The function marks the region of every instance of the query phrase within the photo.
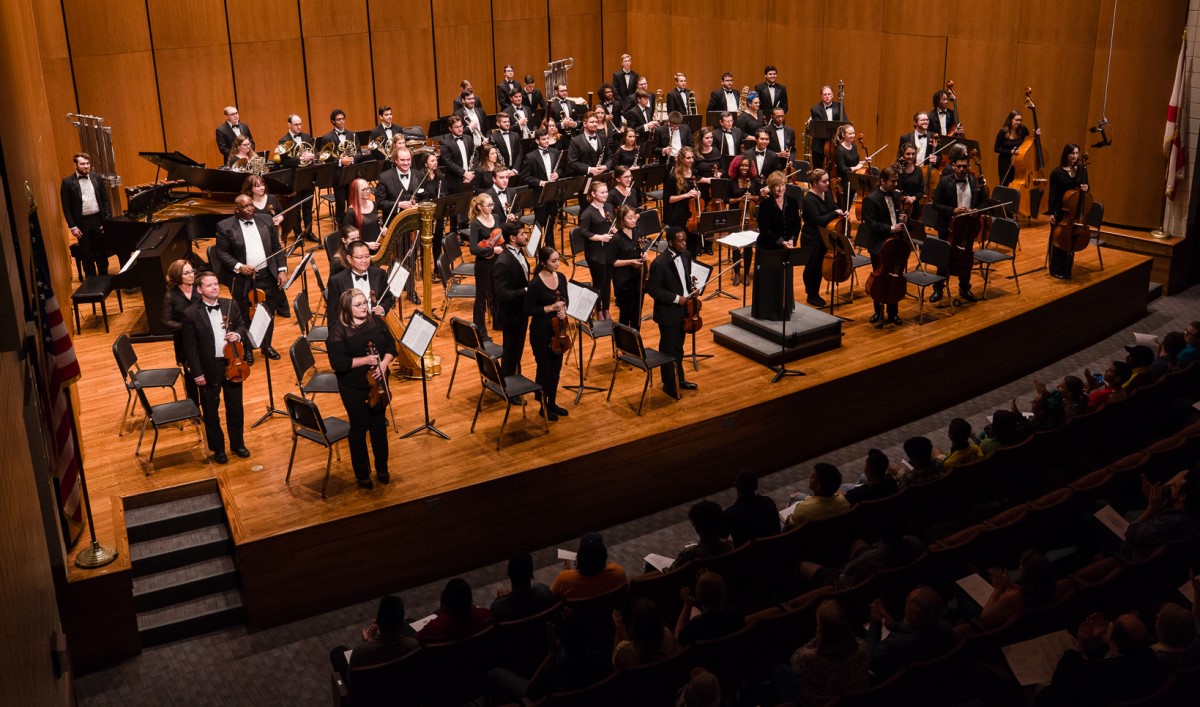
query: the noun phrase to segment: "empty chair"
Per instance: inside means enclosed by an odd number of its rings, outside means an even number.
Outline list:
[[[285,406],[292,424],[292,446],[285,483],[289,483],[299,438],[303,438],[323,446],[328,450],[327,461],[322,489],[322,498],[326,498],[326,491],[333,457],[337,443],[347,438],[350,430],[349,423],[336,417],[322,417],[315,402],[288,392],[284,397]],[[340,450],[337,455],[340,461]]]
[[[438,277],[442,281],[444,290],[444,299],[441,311],[437,317],[439,322],[443,320],[452,300],[457,299],[467,299],[474,300],[476,293],[476,285],[462,283],[459,276],[454,276],[445,252],[444,251],[436,262],[436,266]]]
[[[451,275],[458,278],[475,276],[475,262],[465,262],[461,246],[461,241],[458,233],[448,233],[443,239],[442,253],[446,254],[447,262],[451,267]]]
[[[997,263],[1009,261],[1012,266],[1013,276],[1019,294],[1020,291],[1019,279],[1015,264],[1015,254],[1018,244],[1020,231],[1019,226],[1015,220],[997,218],[992,221],[987,248],[982,248],[974,252],[974,261],[981,266],[984,283],[982,295],[985,299],[992,267]],[[993,246],[1003,246],[1007,251],[996,250]]]
[[[339,386],[336,374],[329,372],[321,372],[317,371],[311,347],[306,337],[301,336],[290,346],[289,353],[298,386],[305,397],[311,397],[318,393],[339,393]]]
[[[914,285],[918,288],[919,308],[918,322],[923,323],[923,311],[926,298],[925,293],[926,288],[946,282],[947,277],[933,273],[926,272],[921,266],[926,264],[936,270],[948,267],[951,253],[951,246],[946,242],[938,238],[927,238],[920,249],[918,256],[918,269],[906,272],[905,277],[908,283]],[[925,209],[926,214],[934,209]],[[951,308],[953,311],[953,299],[951,298]]]
[[[310,344],[319,350],[324,351],[323,348],[316,347],[317,344],[323,344],[327,341],[329,334],[329,326],[312,326],[313,316],[304,292],[302,291],[293,299],[293,309],[302,334]]]
[[[990,196],[991,200],[1000,205],[1005,219],[1013,218],[1017,217],[1020,194],[1017,190],[1010,187],[1001,186],[997,186],[992,189]]]
[[[1103,244],[1099,236],[1099,229],[1101,228],[1104,211],[1104,207],[1102,203],[1094,201],[1085,221],[1089,228],[1094,229],[1094,234],[1090,241],[1095,244],[1100,269],[1104,270],[1101,248]]]
[[[500,358],[503,351],[501,346],[489,340],[485,342],[481,341],[477,330],[473,324],[459,317],[451,317],[451,329],[456,348],[455,360],[446,395],[449,399],[452,390],[460,358],[465,357],[474,361],[476,349],[481,349],[496,358]]]
[[[179,367],[148,369],[140,369],[137,355],[128,336],[122,332],[112,344],[112,351],[122,375],[127,394],[127,399],[119,424],[119,436],[123,435],[126,415],[132,415],[134,407],[133,394],[135,383],[143,388],[169,388],[174,399],[179,400],[174,386],[181,374]]]
[[[654,370],[667,365],[674,365],[674,359],[653,349],[644,347],[639,330],[618,323],[613,325],[613,339],[617,362],[614,367],[607,398],[610,400],[620,362],[626,363],[645,372],[645,380],[636,413],[640,416],[648,388],[649,388]]]
[[[153,426],[154,434],[150,455],[148,460],[152,462],[157,443],[160,427],[190,420],[196,421],[201,448],[205,449],[205,458],[208,458],[207,447],[202,430],[201,417],[201,411],[194,401],[187,398],[157,405],[151,405],[141,385],[135,381],[134,386],[135,392],[142,406],[145,415],[140,433],[135,455],[139,454],[147,422]]]
[[[502,375],[498,359],[481,349],[476,349],[474,357],[481,377],[481,390],[470,430],[473,434],[482,407],[483,399],[486,393],[491,392],[505,400],[505,412],[497,440],[496,449],[500,449],[502,439],[514,400],[528,394],[539,393],[543,390],[538,383],[518,374],[507,376]],[[545,415],[545,406],[540,410],[548,435],[549,431],[548,420]],[[523,419],[525,416],[525,407],[521,402]]]
[[[585,258],[585,240],[583,232],[580,228],[573,228],[568,236],[572,251],[575,254],[572,259],[572,269],[570,279],[577,282],[576,277],[576,270],[580,267],[590,270]],[[586,286],[590,286],[590,282]]]

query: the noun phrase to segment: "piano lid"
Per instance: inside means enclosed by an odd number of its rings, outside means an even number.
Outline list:
[[[220,169],[211,169],[181,153],[174,152],[139,152],[139,156],[166,171],[168,179],[182,181],[186,184],[208,192],[238,194],[248,174]],[[294,177],[290,170],[280,170],[280,174],[276,176],[270,173],[262,175],[270,194],[292,194],[291,182]]]

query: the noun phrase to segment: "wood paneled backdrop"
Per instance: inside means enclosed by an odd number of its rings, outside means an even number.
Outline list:
[[[702,103],[725,70],[733,71],[737,86],[759,83],[766,63],[776,64],[792,100],[792,125],[801,126],[822,85],[845,80],[848,111],[873,151],[887,142],[889,158],[915,112],[929,108],[934,91],[953,78],[967,135],[981,141],[985,175],[995,180],[994,137],[1008,111],[1022,106],[1024,89],[1032,86],[1051,167],[1065,143],[1095,140],[1085,131],[1101,117],[1113,0],[927,0],[918,6],[881,0],[767,0],[745,4],[720,0],[489,0],[105,0],[29,0],[35,8],[57,160],[67,166],[77,141],[61,116],[72,110],[102,116],[113,127],[118,166],[127,185],[149,181],[155,170],[135,154],[143,150],[178,150],[210,164],[218,160],[213,135],[225,104],[235,104],[263,147],[285,132],[285,115],[297,111],[313,134],[327,132],[329,110],[341,107],[355,130],[372,126],[377,104],[391,104],[400,125],[423,124],[448,109],[461,79],[469,78],[491,110],[496,79],[507,62],[539,80],[548,60],[572,56],[571,95],[584,95],[609,77],[627,50],[652,89],[669,89],[674,71],[684,71]],[[1160,224],[1164,163],[1158,145],[1188,0],[1162,0],[1151,13],[1133,2],[1120,5],[1107,113],[1117,131],[1113,147],[1092,151],[1091,182],[1112,223],[1148,228]]]

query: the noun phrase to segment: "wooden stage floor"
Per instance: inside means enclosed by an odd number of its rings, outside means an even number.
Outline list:
[[[123,387],[109,347],[117,333],[140,329],[141,305],[128,296],[124,313],[110,316],[111,334],[105,334],[97,318],[85,317],[85,332],[74,339],[84,375],[78,385],[85,469],[101,542],[121,549],[121,559],[100,571],[68,570],[69,581],[130,573],[119,498],[215,477],[225,502],[252,625],[270,624],[357,601],[503,558],[517,548],[540,547],[728,487],[743,468],[764,474],[986,391],[1126,326],[1144,313],[1151,261],[1141,256],[1106,249],[1101,272],[1094,249],[1078,254],[1073,281],[1052,280],[1044,270],[1021,277],[1019,294],[1006,265],[993,277],[985,300],[955,309],[926,305],[927,323],[918,326],[916,299],[900,304],[904,325],[879,331],[866,322],[872,307],[859,286],[854,301],[836,309],[846,318],[842,347],[791,364],[808,374],[772,384],[773,372],[713,343],[707,328],[696,337],[697,352],[715,355],[688,376],[700,386],[677,402],[652,389],[642,418],[634,414],[643,379],[635,370],[619,372],[611,402],[591,391],[546,433],[531,401],[527,423],[515,410],[501,452],[494,451],[503,404],[486,404],[474,434],[468,431],[480,387],[472,362],[461,364],[450,400],[445,397],[455,353],[447,325],[434,341],[445,371],[429,382],[430,413],[450,441],[424,434],[400,441],[398,435],[423,423],[419,380],[394,384],[397,427],[391,439],[392,484],[364,492],[355,485],[346,448],[333,468],[326,501],[320,495],[325,455],[316,445],[301,442],[290,484],[284,482],[291,442],[289,421],[280,415],[245,433],[253,457],[222,466],[204,462],[194,428],[162,430],[153,466],[148,465],[149,434],[140,457],[134,456],[141,413],[124,421],[126,434],[118,437]],[[277,321],[275,342],[284,359],[272,364],[276,406],[297,386],[285,353],[298,333],[294,321]],[[1016,269],[1023,273],[1041,265],[1048,228],[1026,228]],[[246,418],[254,422],[266,408],[266,382],[260,357],[245,388]],[[601,341],[587,383],[607,387],[613,366],[608,342]],[[136,346],[143,367],[173,365],[170,342]],[[722,324],[741,302],[719,297],[704,303],[705,327]],[[317,396],[325,415],[343,414],[337,395]],[[574,358],[563,370],[563,384],[578,382]],[[449,314],[470,318],[470,302],[455,302]],[[649,321],[643,329],[648,347],[657,345],[657,328]],[[532,375],[533,357],[526,351],[525,371]],[[559,402],[574,402],[565,390]],[[975,294],[984,288],[976,275]]]

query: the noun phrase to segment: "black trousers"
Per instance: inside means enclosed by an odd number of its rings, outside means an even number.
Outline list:
[[[488,314],[495,323],[495,312],[493,300],[492,273],[494,258],[492,258],[475,258],[475,271],[476,293],[473,301],[472,320],[481,338],[486,341],[491,339],[488,323]]]
[[[1052,275],[1065,278],[1070,278],[1072,274],[1074,255],[1074,251],[1065,251],[1051,244],[1051,249],[1049,265],[1049,273]]]
[[[598,294],[598,310],[605,311],[610,309],[612,286],[613,267],[607,263],[594,263],[588,262],[592,280],[592,290]]]
[[[523,316],[515,317],[506,314],[503,318],[502,334],[503,338],[502,347],[501,373],[505,376],[514,375],[520,370],[520,364],[525,344],[528,325],[528,318]]]
[[[641,319],[641,292],[638,280],[641,276],[640,271],[634,270],[634,276],[627,283],[619,285],[614,284],[615,298],[619,312],[618,322],[635,329],[640,329]]]
[[[873,302],[874,313],[882,316],[886,307],[886,316],[891,317],[895,316],[898,317],[898,303],[893,303],[885,305],[877,301]],[[880,257],[876,254],[870,254],[872,271],[880,264]]]
[[[823,259],[827,250],[822,242],[818,242],[812,249],[803,269],[802,279],[807,297],[820,296],[821,288]]]
[[[206,384],[199,387],[200,403],[208,447],[212,452],[225,452],[225,436],[221,428],[219,410],[222,394],[224,395],[226,426],[229,433],[229,449],[236,449],[244,446],[244,417],[242,384],[229,382],[222,371],[219,381],[206,376]]]
[[[678,324],[670,325],[659,323],[660,338],[659,347],[660,352],[674,359],[675,364],[664,366],[659,370],[664,388],[670,391],[676,390],[676,379],[685,380],[683,365],[685,334],[683,330],[682,321]]]
[[[290,317],[290,309],[286,299],[286,295],[279,286],[277,272],[271,270],[269,266],[257,272],[253,277],[253,281],[256,288],[262,290],[266,296],[265,305],[272,314],[272,322],[268,327],[259,348],[264,350],[271,346],[274,326],[273,319],[275,315]],[[249,304],[250,278],[246,276],[235,276],[234,285],[232,292],[245,319],[248,328],[252,320],[249,314]]]
[[[536,366],[535,382],[542,386],[544,403],[555,404],[563,361],[563,355],[554,354],[550,347],[552,332],[549,327],[537,326],[532,328],[529,335],[531,348],[534,354]]]
[[[79,218],[76,225],[82,231],[78,241],[78,250],[84,273],[88,277],[108,274],[108,260],[103,235],[100,230],[102,223],[101,215],[97,213]]]
[[[389,451],[386,424],[387,405],[381,404],[372,408],[368,403],[369,390],[342,385],[339,391],[343,404],[347,412],[350,429],[348,439],[353,470],[357,479],[366,480],[370,478],[370,461],[368,454],[366,439],[369,431],[371,442],[371,452],[374,457],[375,469],[377,473],[388,471]]]
[[[970,279],[970,272],[965,276],[959,276],[958,280],[959,292],[969,291],[971,286]],[[960,257],[973,258],[973,246],[972,250],[960,255],[958,252],[952,252],[951,257],[951,266],[955,265],[954,259]],[[945,283],[939,283],[932,286],[935,293],[939,293],[944,289]],[[937,274],[943,276],[949,275],[949,268],[937,268]],[[939,232],[937,237],[943,240],[948,240],[948,234]]]
[[[738,248],[732,249],[732,259],[734,272],[740,274],[744,263],[747,276],[752,272],[753,248],[748,247],[744,248]]]

